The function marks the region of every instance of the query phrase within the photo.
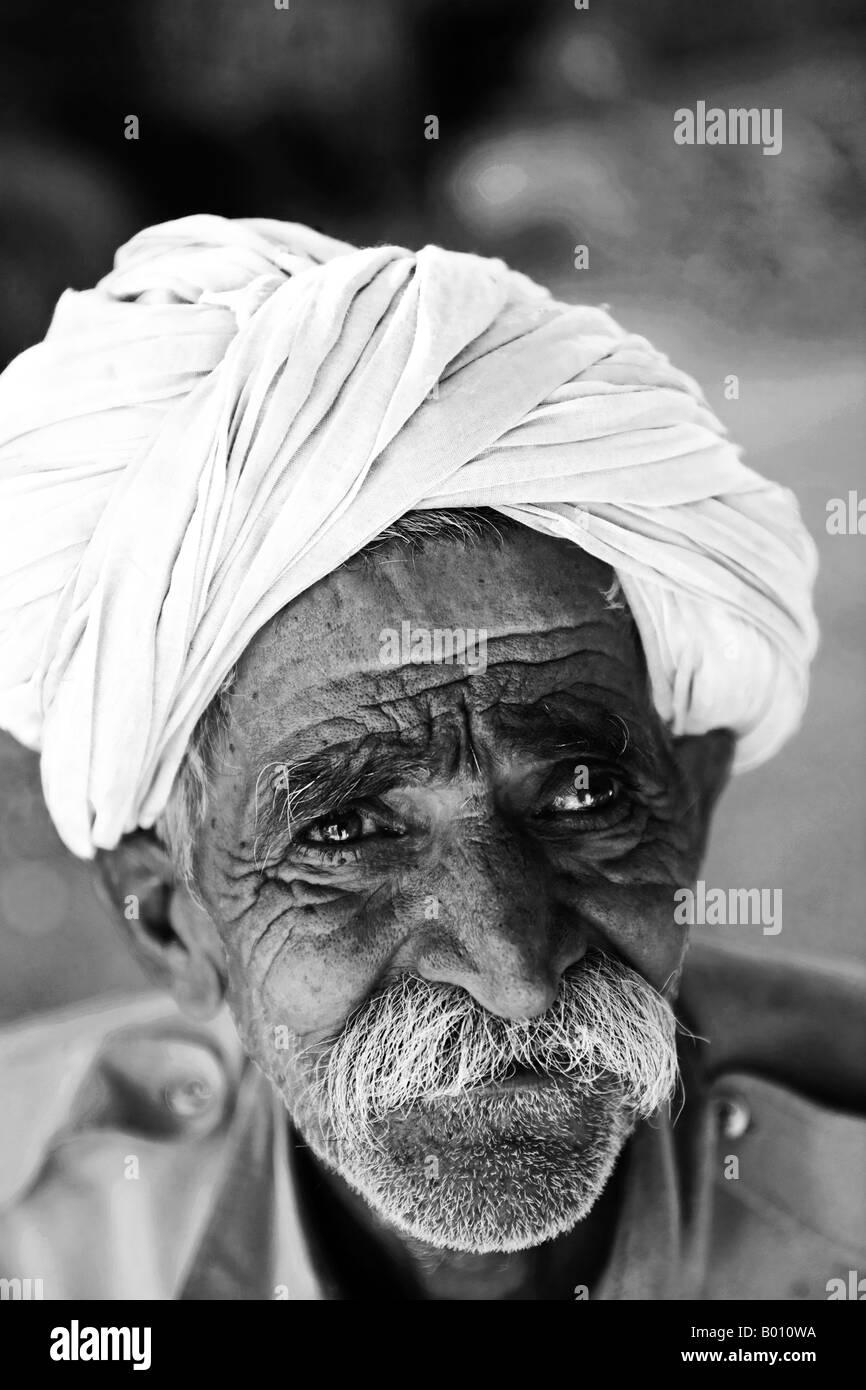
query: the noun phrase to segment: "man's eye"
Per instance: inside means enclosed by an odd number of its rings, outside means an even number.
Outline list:
[[[325,817],[309,825],[298,837],[302,842],[336,844],[353,842],[363,837],[364,833],[373,833],[364,825],[367,821],[375,830],[375,824],[370,817],[354,810],[338,815]]]
[[[620,782],[610,774],[593,772],[584,776],[576,775],[573,788],[561,791],[549,802],[549,813],[574,814],[597,811],[614,804],[619,798],[621,790]]]
[[[331,845],[350,844],[382,834],[399,834],[400,830],[391,817],[384,814],[377,815],[363,807],[352,807],[338,813],[329,814],[311,823],[298,834],[297,841],[302,844]]]

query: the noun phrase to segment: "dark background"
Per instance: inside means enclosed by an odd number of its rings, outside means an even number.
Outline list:
[[[565,0],[297,0],[281,11],[269,0],[91,0],[84,6],[4,0],[0,22],[0,363],[42,337],[62,289],[90,285],[109,268],[115,248],[144,225],[199,211],[303,221],[355,242],[437,243],[504,257],[569,299],[608,304],[621,323],[647,335],[697,378],[753,466],[794,486],[823,556],[817,603],[824,633],[804,732],[768,767],[737,780],[723,803],[705,877],[712,886],[782,887],[785,923],[780,937],[764,938],[758,928],[715,929],[735,946],[865,957],[861,904],[866,764],[862,588],[864,537],[826,534],[826,502],[863,486],[864,183],[866,179],[866,26],[854,0],[734,0],[725,4],[656,0],[652,5],[592,0],[586,12]],[[41,807],[36,759],[0,735],[0,1018],[139,982],[94,899],[89,868],[65,855]],[[673,142],[673,111],[701,100],[716,106],[782,107],[784,148],[775,158],[754,147],[680,147]],[[574,269],[574,247],[589,247],[589,269]],[[739,400],[725,400],[724,381],[739,376]],[[438,116],[439,140],[425,140],[425,118]],[[124,138],[129,115],[138,116],[139,139]]]

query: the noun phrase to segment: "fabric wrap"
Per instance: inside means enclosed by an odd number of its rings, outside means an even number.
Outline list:
[[[41,754],[44,793],[58,832],[72,851],[88,858],[163,811],[195,723],[253,636],[269,618],[411,509],[491,506],[538,530],[568,538],[615,568],[642,637],[656,706],[676,735],[727,725],[738,734],[736,769],[750,768],[772,755],[799,724],[817,637],[811,601],[816,555],[792,494],[744,466],[692,380],[599,309],[565,304],[501,262],[427,246],[416,254],[392,245],[359,250],[295,223],[196,216],[144,230],[118,252],[114,269],[94,289],[62,295],[45,340],[15,359],[0,378],[0,726]]]

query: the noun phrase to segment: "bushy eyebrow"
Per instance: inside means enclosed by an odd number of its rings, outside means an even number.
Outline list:
[[[622,716],[594,703],[590,704],[568,692],[559,692],[528,705],[503,703],[498,709],[501,736],[513,747],[530,746],[536,756],[563,756],[561,749],[617,761],[636,749],[629,725]]]
[[[332,745],[295,761],[287,759],[270,761],[259,771],[254,795],[255,861],[264,863],[276,842],[291,841],[294,830],[355,802],[372,799],[395,787],[423,783],[430,775],[429,757],[425,743],[408,744],[396,735],[369,734],[355,743]],[[497,710],[497,724],[503,747],[511,752],[530,751],[534,757],[554,761],[585,756],[619,762],[634,748],[627,722],[619,715],[575,701],[567,695],[556,695],[530,705],[501,703]]]
[[[291,840],[294,829],[337,811],[348,804],[378,796],[396,785],[407,785],[420,780],[428,769],[423,750],[402,748],[394,739],[371,736],[356,744],[332,746],[296,761],[277,760],[264,765],[257,778],[254,801],[254,818],[256,838],[254,856],[256,862],[263,862],[276,841]]]

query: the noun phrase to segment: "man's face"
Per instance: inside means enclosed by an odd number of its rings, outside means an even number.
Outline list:
[[[225,946],[230,1004],[248,1052],[278,1087],[303,1137],[387,1222],[432,1244],[477,1251],[523,1248],[570,1229],[595,1201],[635,1120],[667,1099],[676,1071],[670,996],[685,950],[685,929],[673,922],[674,888],[695,878],[706,823],[650,699],[638,640],[628,612],[604,600],[613,574],[575,546],[523,529],[469,548],[441,540],[416,555],[396,546],[328,577],[268,624],[245,652],[231,704],[228,748],[199,847],[199,886]],[[413,636],[458,628],[486,634],[486,662],[410,661]],[[382,635],[408,622],[410,637],[400,653]]]

